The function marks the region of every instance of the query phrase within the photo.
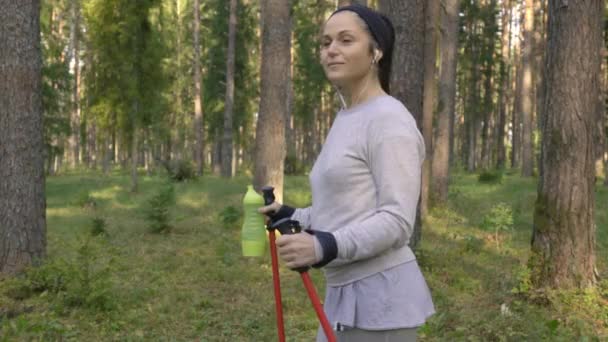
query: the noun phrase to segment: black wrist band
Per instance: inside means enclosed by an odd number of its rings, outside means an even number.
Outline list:
[[[305,231],[315,236],[318,240],[323,250],[323,257],[321,261],[311,266],[314,268],[320,268],[326,265],[337,257],[337,252],[338,252],[336,239],[332,233],[316,230],[309,229]]]

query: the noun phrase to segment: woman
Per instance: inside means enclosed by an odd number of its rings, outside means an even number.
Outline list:
[[[338,90],[344,106],[338,113],[310,175],[312,207],[296,209],[275,202],[258,210],[275,218],[292,217],[307,230],[300,234],[280,236],[277,240],[278,253],[288,268],[294,268],[308,265],[324,268],[327,286],[324,309],[340,341],[416,341],[416,330],[434,311],[430,293],[408,243],[413,230],[420,191],[421,168],[425,153],[423,140],[411,115],[401,102],[388,95],[394,36],[393,26],[386,17],[364,6],[352,5],[337,9],[324,24],[320,59],[327,77]],[[326,341],[320,328],[316,341]]]

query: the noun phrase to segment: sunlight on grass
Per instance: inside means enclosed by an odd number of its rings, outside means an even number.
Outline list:
[[[116,185],[100,190],[93,191],[92,190],[91,195],[97,198],[109,200],[113,200],[117,198],[119,193],[123,191],[124,191],[122,187],[117,185]]]

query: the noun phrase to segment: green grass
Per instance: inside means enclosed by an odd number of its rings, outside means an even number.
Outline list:
[[[127,341],[170,340],[189,341],[275,341],[276,337],[270,258],[242,258],[240,248],[240,220],[227,220],[219,213],[229,213],[239,207],[249,179],[240,176],[230,181],[211,176],[175,185],[176,203],[171,209],[171,232],[167,234],[150,234],[144,212],[147,201],[158,192],[164,181],[160,176],[141,177],[139,194],[129,193],[129,176],[117,171],[106,177],[90,172],[78,172],[48,178],[47,186],[48,262],[30,275],[0,282],[0,341],[26,340]],[[500,184],[479,184],[476,175],[457,174],[453,176],[448,207],[434,209],[424,224],[422,246],[417,252],[421,266],[431,289],[438,312],[420,331],[422,341],[495,341],[608,339],[608,283],[602,283],[599,293],[562,293],[553,295],[551,304],[537,302],[526,287],[526,269],[536,188],[535,180],[505,175]],[[298,275],[282,267],[281,273],[286,329],[289,341],[311,341],[316,334],[317,320]],[[608,272],[608,189],[598,187],[596,199],[597,231],[597,262],[600,275]],[[311,200],[306,176],[296,176],[286,180],[286,203],[305,207]],[[513,213],[512,228],[493,231],[484,226],[484,217],[499,203],[504,203]],[[93,237],[90,233],[95,217],[104,218],[106,234]],[[323,279],[319,271],[311,271],[317,290],[323,295]],[[501,314],[501,306],[508,308],[509,314]]]

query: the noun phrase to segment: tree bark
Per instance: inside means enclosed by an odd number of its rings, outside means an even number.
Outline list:
[[[510,52],[510,42],[512,9],[511,4],[511,0],[503,0],[502,7],[502,22],[501,45],[500,77],[501,81],[501,90],[499,93],[499,116],[496,130],[497,144],[497,154],[496,169],[502,169],[506,166],[506,161],[505,130],[510,91],[510,71],[511,67]]]
[[[237,0],[230,0],[230,11],[227,56],[226,87],[223,140],[222,145],[222,153],[221,172],[222,176],[230,178],[234,176],[233,157],[234,157],[233,144],[233,116],[235,85],[234,86],[235,60],[235,47],[237,23]]]
[[[441,26],[443,35],[441,41],[441,62],[439,86],[439,99],[436,134],[432,157],[432,171],[433,187],[432,196],[434,204],[441,205],[447,203],[449,178],[450,125],[450,118],[455,115],[456,75],[458,43],[459,15],[460,0],[450,0],[445,2],[445,13],[443,13],[441,20]]]
[[[539,288],[583,288],[594,285],[596,281],[595,264],[595,236],[596,232],[594,216],[595,159],[596,145],[593,135],[597,119],[597,107],[600,85],[603,7],[604,2],[600,0],[585,1],[581,0],[572,0],[567,3],[555,0],[549,2],[548,17],[548,43],[546,56],[544,120],[542,151],[542,173],[540,178],[534,216],[534,226],[530,261],[533,284]]]
[[[534,5],[533,0],[526,0],[525,4],[524,25],[524,39],[523,43],[521,65],[522,69],[521,92],[520,96],[521,106],[522,130],[522,176],[527,177],[532,176],[534,167],[533,148],[533,112],[534,86],[532,70],[533,62],[534,32]]]
[[[194,50],[194,61],[193,65],[194,71],[194,111],[195,117],[194,126],[196,143],[195,150],[196,175],[203,175],[204,161],[203,153],[204,149],[204,138],[203,121],[204,119],[202,107],[201,69],[200,60],[201,56],[200,35],[200,0],[194,0],[194,17],[193,21]]]
[[[80,83],[79,71],[80,67],[79,51],[80,29],[80,15],[79,0],[71,0],[70,4],[71,8],[70,33],[70,48],[72,57],[74,62],[73,71],[74,81],[72,91],[72,110],[70,124],[71,122],[71,134],[69,139],[69,143],[71,156],[70,160],[72,169],[73,168],[80,163],[80,93],[79,89]]]
[[[41,70],[42,66],[40,43],[40,4],[38,0],[20,1],[0,0],[0,68],[0,276],[16,274],[45,257],[46,251],[45,188],[43,126],[41,94]]]
[[[425,31],[424,54],[424,74],[423,97],[423,107],[422,132],[424,139],[426,150],[426,157],[423,163],[422,172],[421,192],[420,209],[422,218],[427,216],[429,204],[429,196],[431,177],[431,164],[433,153],[433,116],[434,116],[437,93],[436,70],[437,40],[437,27],[439,15],[439,0],[428,0],[425,4],[425,21],[426,27]]]
[[[368,4],[367,0],[338,0],[337,6],[338,8],[340,7],[347,6],[353,4],[357,4],[365,6],[369,5]]]
[[[520,102],[522,83],[522,69],[521,64],[515,67],[515,86],[512,116],[512,139],[511,162],[511,168],[518,168],[521,164],[521,100]],[[520,44],[516,43],[515,48],[514,60],[520,60],[521,51]],[[518,43],[522,39],[516,39]]]
[[[131,145],[131,192],[136,193],[138,190],[138,173],[137,173],[139,149],[139,125],[136,118],[134,118],[132,123],[133,127]],[[136,102],[134,105],[134,116],[138,115],[138,105]]]
[[[393,67],[390,82],[391,95],[403,102],[406,107],[417,121],[418,128],[422,131],[422,113],[424,74],[424,69],[420,67],[424,62],[424,51],[425,31],[424,0],[380,0],[378,3],[380,12],[386,14],[393,24],[396,32],[396,38],[394,48],[392,65],[398,67]],[[409,244],[411,248],[415,249],[421,238],[422,229],[420,207],[419,205],[413,234]]]
[[[481,153],[480,164],[483,169],[489,169],[491,164],[492,156],[492,145],[491,128],[494,124],[493,82],[494,64],[494,57],[496,24],[496,20],[495,15],[488,15],[484,19],[485,40],[487,45],[483,47],[485,64],[484,67],[484,88],[483,111],[483,125],[481,135]],[[496,0],[484,1],[488,13],[494,13],[496,6]]]
[[[257,190],[266,185],[274,186],[277,201],[281,202],[283,197],[283,176],[285,153],[285,115],[284,111],[287,107],[285,89],[288,83],[288,72],[290,65],[290,59],[288,51],[291,32],[284,28],[289,27],[290,17],[290,1],[280,0],[261,0],[261,11],[263,20],[262,29],[262,51],[260,107],[256,133],[255,162],[255,168],[254,185]]]

